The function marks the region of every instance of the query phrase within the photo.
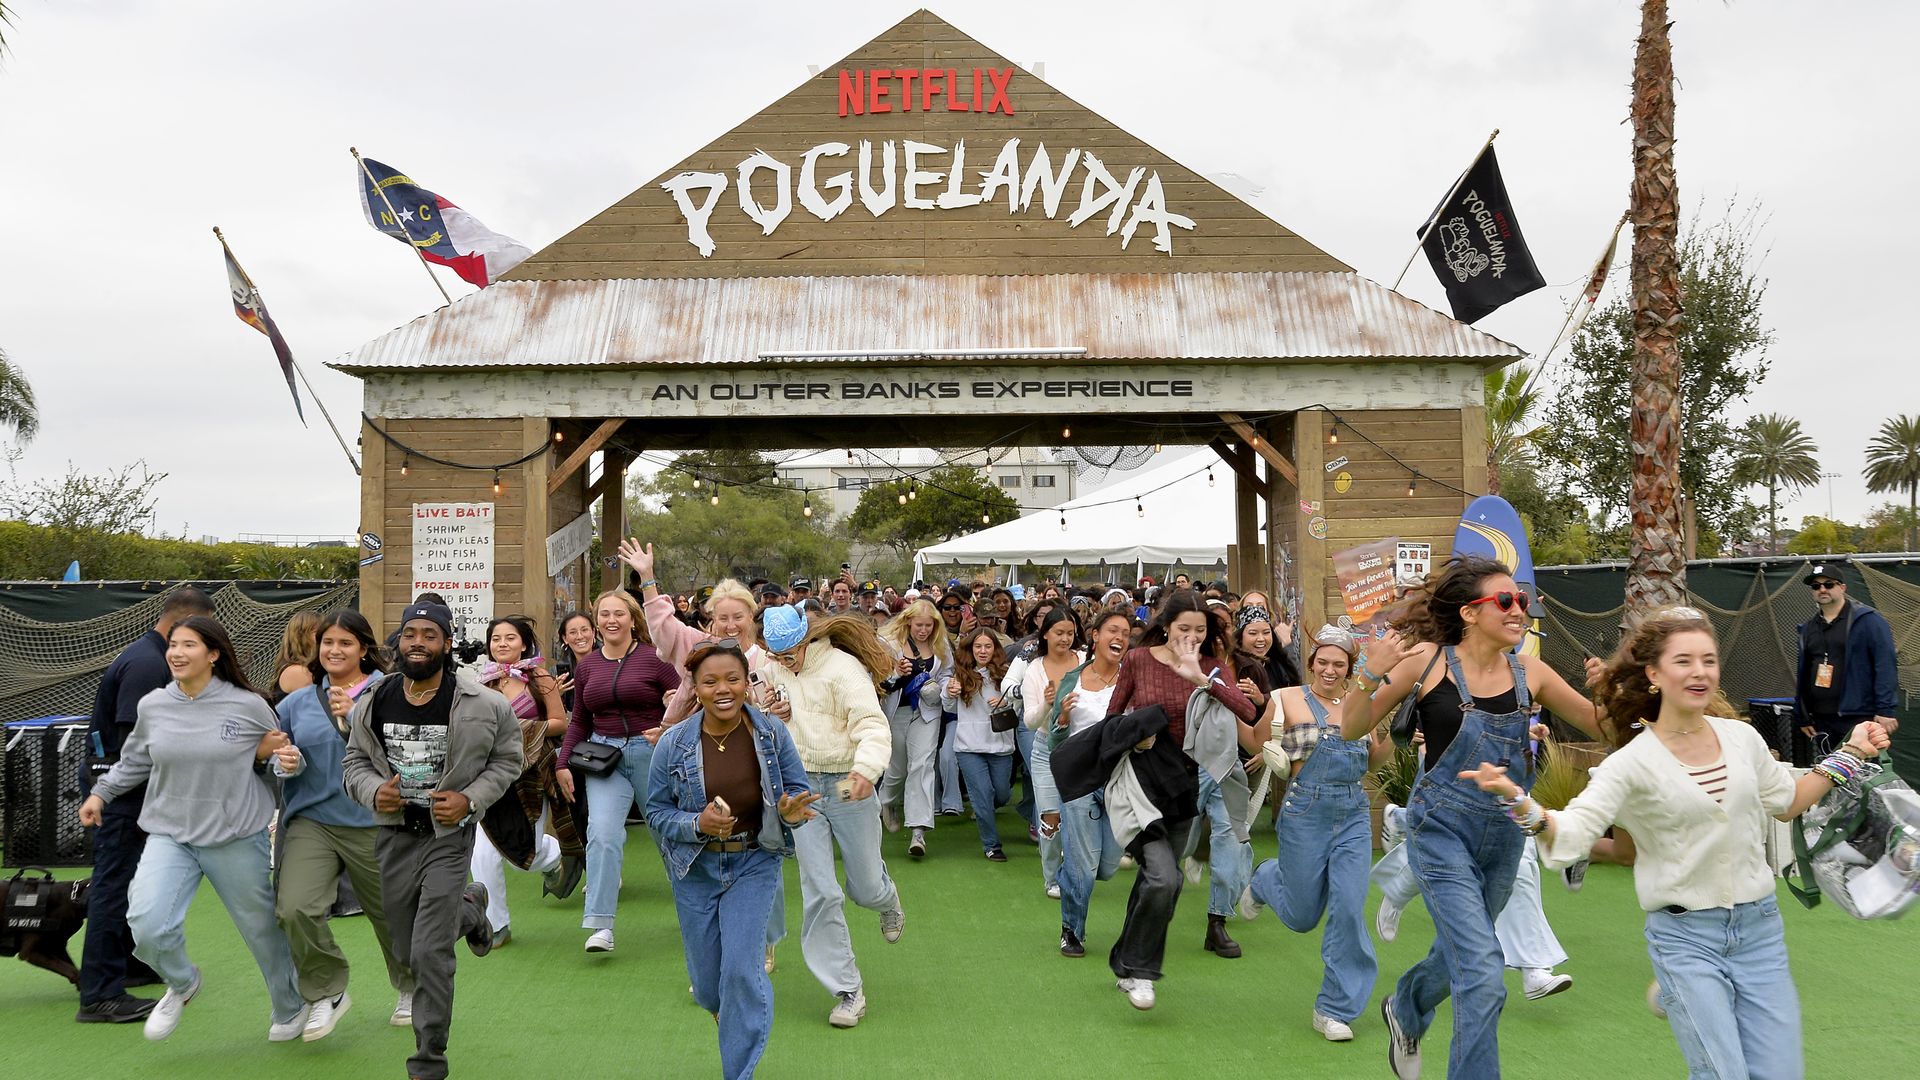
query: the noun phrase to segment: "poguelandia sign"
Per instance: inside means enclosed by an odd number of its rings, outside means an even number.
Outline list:
[[[1158,171],[1139,165],[1124,168],[1124,179],[1098,155],[1072,146],[1057,154],[1040,141],[1026,152],[1019,137],[1001,139],[988,167],[969,174],[967,141],[944,145],[902,139],[821,142],[801,153],[796,163],[759,149],[741,160],[732,172],[681,172],[663,183],[688,227],[688,241],[709,258],[717,248],[709,228],[730,186],[740,211],[770,237],[797,209],[829,223],[858,204],[876,220],[895,210],[940,211],[1004,202],[1009,215],[1038,211],[1052,221],[1065,209],[1070,230],[1101,217],[1105,236],[1119,235],[1119,248],[1126,249],[1142,227],[1150,229],[1155,250],[1172,254],[1172,228],[1194,230],[1194,219],[1170,211]],[[838,72],[837,112],[843,120],[900,112],[950,112],[1002,117],[1017,116],[1013,87],[1017,69],[871,69]],[[986,162],[990,154],[975,150],[974,164]],[[1069,208],[1068,195],[1077,177],[1078,193]]]

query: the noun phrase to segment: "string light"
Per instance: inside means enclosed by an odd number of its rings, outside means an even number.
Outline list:
[[[1210,488],[1215,486],[1215,477],[1210,466],[1207,471],[1207,483]]]
[[[719,494],[717,488],[716,488],[710,496],[710,505],[718,507],[720,499]]]
[[[917,484],[910,481],[907,496],[909,500],[917,500]]]
[[[1414,497],[1415,493],[1415,478],[1410,476],[1407,487],[1406,495],[1410,498]]]
[[[500,475],[496,470],[493,475],[492,486],[492,491],[494,495],[498,496],[502,490]]]
[[[803,507],[802,509],[803,517],[810,519],[813,515],[813,509],[810,500],[810,496],[803,498]]]
[[[555,430],[553,434],[553,442],[557,444],[562,443],[564,439],[564,433],[559,430]]]
[[[702,482],[700,476],[697,474],[693,474],[692,487],[696,490],[700,489]]]
[[[399,474],[403,477],[408,476],[410,469],[410,456],[403,456],[403,463]]]
[[[1163,444],[1156,442],[1153,447],[1154,453],[1159,455],[1163,450]]]
[[[1136,496],[1136,512],[1138,517],[1143,518],[1145,517],[1145,513],[1144,506],[1140,499],[1140,497]]]
[[[1062,439],[1066,440],[1071,438],[1071,430],[1070,426],[1063,426],[1062,435]]]
[[[1060,515],[1060,527],[1061,531],[1066,531],[1068,527],[1067,524],[1067,520],[1063,511]]]
[[[981,517],[982,525],[991,525],[990,511],[983,503],[983,511]]]
[[[907,505],[909,498],[908,494],[902,491],[897,497],[898,504],[903,507]]]
[[[1339,442],[1339,423],[1335,419],[1330,430],[1328,441],[1329,445],[1337,445]]]

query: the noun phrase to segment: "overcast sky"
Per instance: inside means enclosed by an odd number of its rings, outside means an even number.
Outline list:
[[[265,340],[233,318],[212,226],[222,225],[325,402],[353,439],[361,387],[323,363],[440,304],[406,250],[363,224],[347,146],[392,164],[536,250],[619,199],[913,11],[912,2],[656,4],[610,3],[248,3],[189,0],[11,0],[10,52],[0,72],[0,344],[29,375],[41,402],[44,429],[20,466],[24,477],[113,468],[138,457],[171,476],[161,485],[158,524],[170,534],[352,533],[358,523],[358,484],[311,404],[300,428]],[[1482,329],[1541,351],[1627,199],[1630,131],[1624,124],[1638,5],[1622,0],[1186,4],[976,0],[932,10],[1019,64],[1043,61],[1048,82],[1197,172],[1245,176],[1265,211],[1369,277],[1390,283],[1411,248],[1412,231],[1495,126],[1505,177],[1536,260],[1552,285],[1483,320]],[[1790,0],[1674,0],[1680,187],[1688,203],[1757,200],[1764,206],[1768,321],[1777,333],[1768,381],[1744,410],[1795,414],[1819,445],[1839,517],[1857,520],[1874,502],[1859,479],[1866,440],[1888,414],[1920,408],[1909,317],[1915,144],[1908,110],[1920,95],[1909,47],[1920,31],[1920,4],[1857,3],[1831,21]],[[1422,264],[1404,291],[1444,309],[1441,289]],[[1788,503],[1783,519],[1828,510],[1824,487]]]

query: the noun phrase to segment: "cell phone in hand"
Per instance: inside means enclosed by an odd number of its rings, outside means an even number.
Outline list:
[[[712,801],[715,808],[723,815],[728,817],[732,816],[731,808],[723,798],[719,796],[715,796]]]
[[[852,801],[852,783],[851,778],[844,778],[836,784],[836,792],[837,798],[841,801]]]

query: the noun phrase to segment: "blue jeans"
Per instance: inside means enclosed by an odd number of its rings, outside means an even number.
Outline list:
[[[1200,815],[1185,843],[1182,858],[1190,858],[1196,850],[1202,827],[1210,830],[1209,915],[1231,916],[1253,872],[1251,843],[1243,843],[1236,838],[1220,785],[1202,768],[1198,778],[1197,799]]]
[[[751,1078],[769,1040],[773,1021],[773,991],[763,965],[764,935],[780,880],[780,857],[755,849],[734,853],[701,851],[685,877],[671,884],[694,1000],[717,1018],[722,1075],[730,1080]]]
[[[1505,1003],[1504,956],[1492,922],[1510,897],[1524,836],[1488,796],[1485,810],[1460,808],[1445,796],[1411,807],[1407,854],[1435,927],[1436,939],[1427,956],[1400,977],[1392,1000],[1401,1029],[1417,1039],[1432,1023],[1438,1003],[1452,995],[1453,1028],[1448,1067],[1449,1076],[1496,1078],[1500,1075],[1497,1035],[1498,1022]]]
[[[1650,956],[1661,987],[1661,1000],[1693,1080],[1799,1080],[1804,1074],[1800,1004],[1791,977],[1777,900],[1769,897],[1730,908],[1701,909],[1675,915],[1664,910],[1647,913],[1645,930]]]
[[[1049,734],[1035,731],[1022,723],[1016,727],[1016,743],[1027,767],[1034,803],[1023,814],[1031,824],[1042,830],[1039,841],[1044,884],[1050,887],[1058,883],[1063,857],[1063,845],[1059,832],[1050,837],[1046,835],[1043,818],[1048,814],[1061,814],[1062,800],[1051,773],[1050,762],[1051,743]]]
[[[1256,899],[1272,908],[1283,923],[1295,932],[1308,933],[1326,916],[1321,952],[1325,972],[1315,1004],[1316,1012],[1350,1023],[1364,1011],[1377,977],[1377,961],[1364,916],[1372,843],[1367,797],[1357,784],[1314,785],[1296,780],[1288,787],[1278,828],[1279,858],[1262,863],[1253,873],[1251,887]]]
[[[592,741],[623,747],[623,754],[617,765],[604,776],[585,775],[585,793],[589,808],[586,877],[587,881],[582,928],[593,930],[613,928],[617,909],[627,835],[626,817],[637,802],[644,804],[654,746],[640,735],[625,739],[594,735]]]
[[[983,850],[989,851],[1000,848],[1001,843],[995,819],[995,810],[1011,801],[1013,754],[989,754],[959,751],[957,764],[966,784]]]
[[[1103,790],[1097,789],[1092,793],[1066,803],[1062,811],[1062,832],[1063,862],[1059,872],[1062,924],[1084,942],[1088,908],[1095,881],[1111,880],[1125,852],[1115,837],[1105,811]]]
[[[211,883],[254,957],[269,991],[274,1023],[293,1021],[304,1006],[287,940],[275,916],[267,831],[263,830],[252,835],[214,846],[184,845],[161,835],[150,835],[130,889],[127,919],[135,940],[135,954],[161,975],[169,988],[183,992],[193,985],[196,968],[187,956],[184,925],[189,906],[203,877]]]
[[[810,970],[825,987],[836,994],[862,987],[845,916],[846,899],[877,913],[899,908],[899,895],[880,854],[881,828],[878,797],[849,802],[839,799],[838,784],[847,774],[807,773],[809,787],[822,796],[813,806],[819,816],[793,829],[794,848],[800,875],[803,906],[801,934],[803,955]],[[836,842],[845,868],[846,890],[842,889],[833,858]]]

